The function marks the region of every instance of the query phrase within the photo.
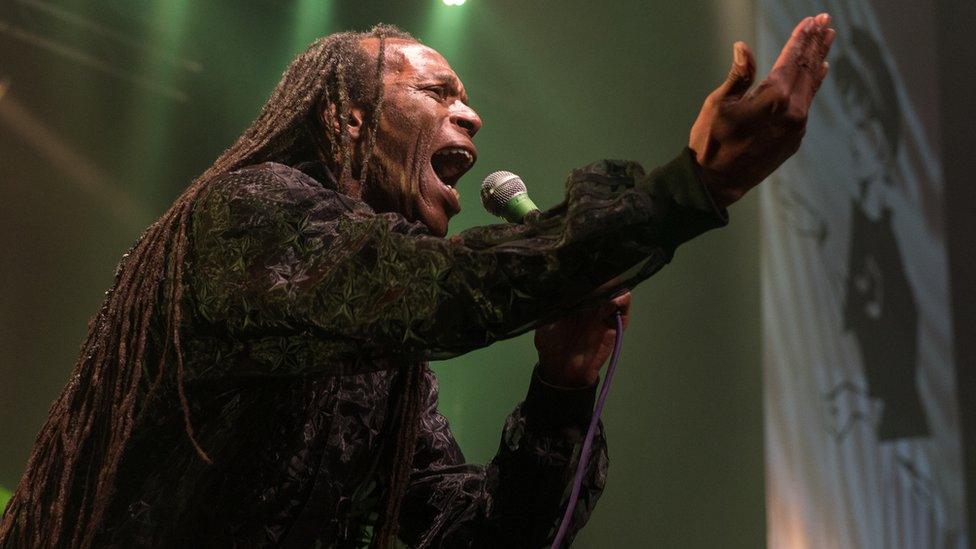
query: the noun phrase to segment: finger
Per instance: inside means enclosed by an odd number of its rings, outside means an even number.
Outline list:
[[[738,99],[747,91],[754,81],[756,72],[756,66],[755,59],[750,49],[745,43],[740,41],[733,44],[733,61],[727,78],[723,84],[718,88],[717,93],[722,97],[733,98]]]
[[[827,61],[823,61],[815,78],[814,79],[812,89],[810,89],[806,95],[805,104],[807,110],[809,109],[814,97],[821,86],[829,71],[829,64]]]
[[[816,24],[814,18],[810,17],[806,17],[797,24],[791,35],[773,66],[772,71],[779,71],[791,75],[796,70],[795,61],[799,56],[810,32]]]
[[[816,88],[819,89],[820,84],[828,73],[829,65],[826,58],[836,37],[836,31],[832,28],[825,29],[826,30],[823,42],[823,49],[818,59],[820,61],[819,68],[817,75],[817,81]]]
[[[792,93],[797,97],[800,109],[804,112],[808,110],[816,93],[819,89],[827,73],[829,66],[825,60],[836,35],[836,30],[825,26],[819,33],[814,35],[812,46],[807,50],[801,63],[803,69],[799,74]],[[824,19],[829,21],[829,16]]]
[[[804,124],[814,96],[830,68],[825,59],[836,36],[836,31],[828,26],[831,20],[829,14],[823,13],[815,17],[808,17],[798,23],[770,73],[760,84],[749,93],[749,101],[743,102],[738,106],[743,121],[768,120],[770,115],[775,115],[796,124]]]
[[[610,303],[610,321],[615,325],[614,315],[616,312],[620,312],[623,326],[625,329],[629,323],[630,313],[632,299],[630,291],[614,298]]]
[[[825,79],[829,72],[830,65],[828,61],[823,61],[821,68],[821,72],[819,78],[820,84]]]
[[[836,35],[836,31],[829,27],[830,16],[826,14],[821,14],[816,18],[817,24],[813,31],[809,33],[807,44],[802,52],[798,63],[804,70],[805,75],[810,75],[816,78],[820,75],[823,62],[824,62]]]
[[[779,73],[779,77],[783,79],[792,89],[809,89],[813,82],[812,77],[816,76],[829,48],[829,43],[833,40],[832,36],[828,37],[830,18],[829,14],[822,13],[815,17],[807,17],[798,24],[773,67],[772,72]]]
[[[819,62],[824,61],[837,32],[830,26],[831,22],[830,14],[822,13],[816,17],[817,27],[817,33],[814,33],[817,39],[814,45],[815,47],[812,53],[815,55],[814,59]]]

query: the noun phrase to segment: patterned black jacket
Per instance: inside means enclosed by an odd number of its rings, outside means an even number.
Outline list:
[[[411,546],[487,547],[541,547],[550,543],[565,503],[582,436],[591,414],[595,388],[569,390],[548,386],[533,373],[527,396],[505,422],[498,454],[485,467],[466,463],[444,417],[437,412],[437,382],[425,361],[451,357],[524,332],[556,317],[606,281],[619,275],[617,287],[634,285],[666,264],[679,244],[727,221],[698,180],[689,150],[649,176],[635,163],[605,160],[570,173],[565,202],[521,225],[503,224],[474,228],[448,239],[430,236],[424,227],[395,214],[377,214],[365,203],[339,193],[332,177],[314,163],[292,168],[270,163],[248,167],[216,179],[194,205],[183,332],[187,393],[197,437],[214,462],[208,466],[196,457],[185,433],[177,398],[158,398],[137,426],[119,471],[117,490],[99,544],[170,546],[361,546],[385,486],[378,456],[389,450],[383,427],[397,368],[406,363],[424,368],[427,404],[398,537]],[[605,441],[600,433],[571,531],[585,524],[605,484],[608,463]]]

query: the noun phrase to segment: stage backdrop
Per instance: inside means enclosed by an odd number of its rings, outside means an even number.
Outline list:
[[[758,28],[760,66],[771,66],[783,39],[801,16],[826,10],[834,15],[838,38],[830,56],[831,72],[815,103],[803,149],[765,185],[761,193],[768,546],[775,548],[932,548],[965,547],[964,488],[949,294],[939,136],[933,7],[930,1],[898,2],[891,0],[794,1],[760,0]]]
[[[401,25],[444,54],[458,72],[485,124],[478,136],[479,163],[460,183],[463,212],[451,222],[452,232],[495,221],[479,205],[477,186],[490,171],[508,169],[524,177],[539,205],[547,208],[562,200],[569,170],[605,157],[641,160],[649,170],[679,154],[704,97],[726,77],[734,39],[753,43],[752,0],[655,0],[528,2],[521,0],[469,0],[461,7],[447,7],[439,0],[366,1],[358,0],[141,0],[0,0],[0,487],[12,488],[19,479],[35,436],[70,373],[91,314],[97,310],[120,255],[190,181],[242,132],[268,96],[286,63],[315,37],[344,29],[364,29],[379,21]],[[756,549],[764,540],[758,194],[751,194],[733,208],[731,225],[684,244],[668,267],[634,292],[634,312],[616,379],[604,415],[611,462],[607,490],[574,548],[634,547]],[[440,379],[441,405],[469,461],[483,464],[495,455],[504,419],[525,394],[536,356],[531,333],[434,365]]]

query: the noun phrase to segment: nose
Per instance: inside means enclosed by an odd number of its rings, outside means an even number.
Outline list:
[[[473,138],[475,134],[479,131],[483,124],[479,115],[468,105],[458,100],[452,106],[451,121],[465,130],[468,135]]]

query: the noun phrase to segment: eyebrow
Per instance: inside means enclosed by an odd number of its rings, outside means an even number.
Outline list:
[[[455,74],[448,72],[439,72],[431,76],[430,80],[448,84],[457,92],[462,102],[467,105],[468,103],[468,97],[466,91],[463,90],[459,79]]]

